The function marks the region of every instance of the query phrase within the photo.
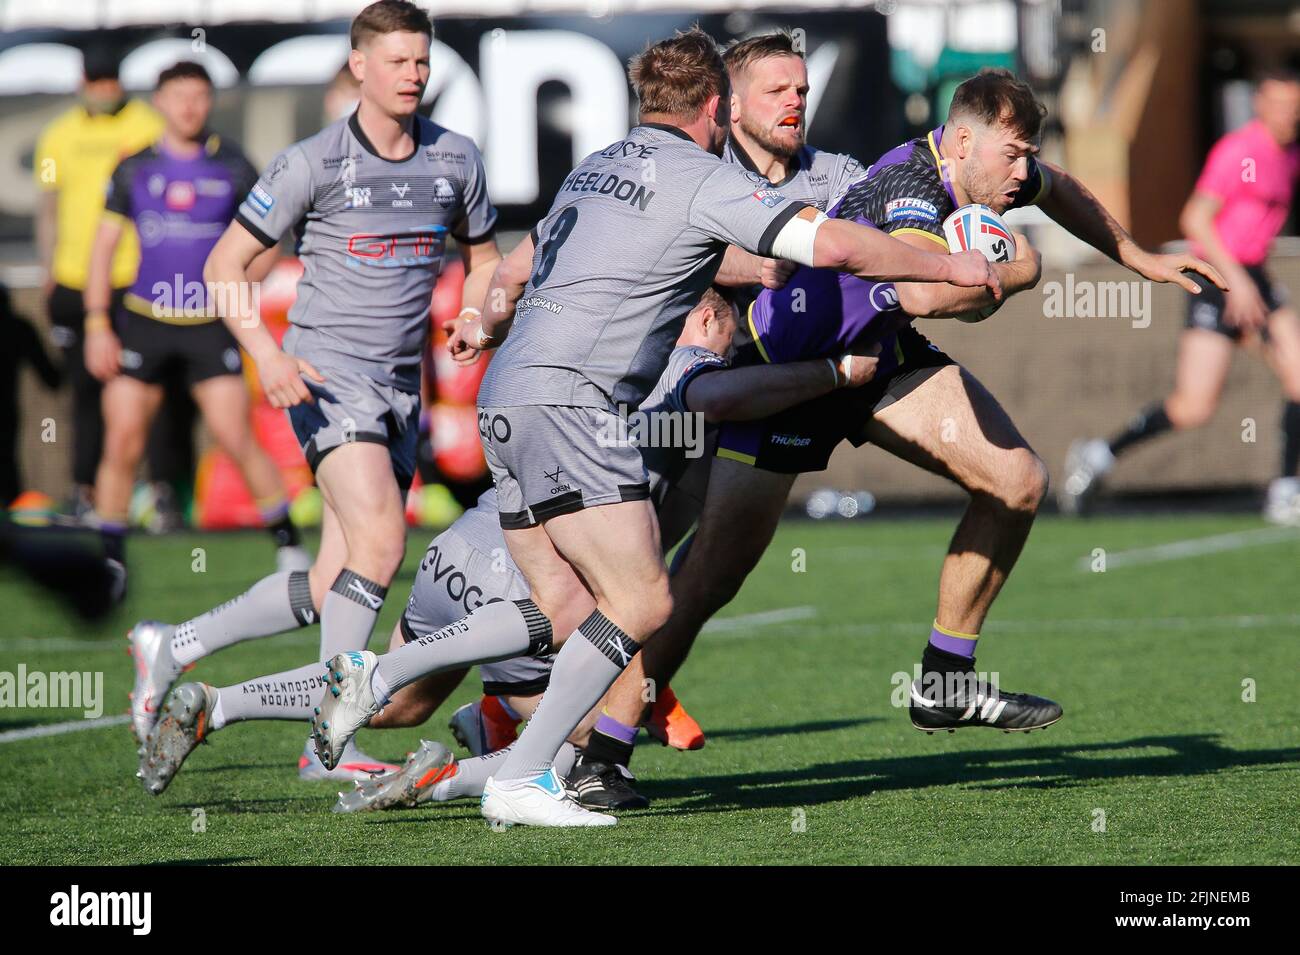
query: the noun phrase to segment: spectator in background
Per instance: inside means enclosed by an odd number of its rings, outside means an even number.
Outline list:
[[[1058,501],[1064,514],[1085,514],[1119,458],[1136,445],[1169,431],[1194,429],[1207,423],[1218,407],[1235,351],[1244,344],[1258,345],[1282,387],[1285,401],[1282,416],[1282,456],[1280,474],[1268,486],[1264,517],[1274,523],[1300,527],[1300,315],[1287,301],[1287,290],[1271,276],[1265,265],[1274,240],[1287,222],[1300,173],[1300,76],[1284,69],[1261,74],[1253,99],[1254,119],[1216,141],[1179,220],[1195,254],[1208,260],[1229,282],[1226,293],[1209,284],[1190,300],[1177,358],[1174,389],[1166,397],[1140,410],[1125,428],[1112,439],[1081,439],[1072,443],[1067,454],[1065,479],[1058,487]]]
[[[84,367],[85,313],[83,298],[93,237],[102,212],[108,179],[119,161],[156,140],[163,130],[158,114],[144,102],[126,99],[118,75],[118,59],[109,49],[93,48],[85,52],[80,102],[51,122],[40,136],[34,158],[34,176],[40,195],[36,223],[37,247],[46,276],[45,289],[53,343],[62,351],[73,394],[73,435],[72,476],[76,488],[73,509],[80,517],[88,515],[93,505],[93,486],[102,448],[101,385]],[[193,474],[192,429],[194,410],[184,387],[168,389],[179,393],[180,401],[168,400],[167,418],[155,428],[149,451],[151,474],[156,481],[188,482]],[[134,231],[127,231],[112,261],[110,278],[115,304],[135,277],[140,252]]]
[[[30,364],[47,388],[53,389],[60,384],[61,374],[48,355],[34,326],[13,310],[8,288],[0,283],[0,341],[5,344],[0,350],[0,407],[5,410],[0,416],[0,506],[7,507],[23,490],[18,461],[18,448],[22,419],[18,393],[19,372],[24,363]]]
[[[204,262],[258,176],[240,149],[207,129],[213,95],[210,75],[197,63],[181,62],[161,72],[153,101],[166,125],[158,141],[123,160],[112,174],[105,207],[93,241],[85,298],[86,312],[85,356],[88,369],[103,385],[105,440],[95,486],[95,513],[108,561],[125,585],[125,538],[133,478],[144,449],[147,431],[164,401],[163,380],[173,372],[185,380],[215,441],[238,465],[278,549],[279,570],[305,570],[311,563],[290,520],[284,485],[277,468],[255,439],[238,343],[219,319],[212,295],[252,295],[250,282],[238,288],[211,289],[203,281]],[[142,232],[139,274],[109,321],[111,259],[132,220]],[[253,283],[264,277],[277,255],[273,247],[260,255],[248,271]]]

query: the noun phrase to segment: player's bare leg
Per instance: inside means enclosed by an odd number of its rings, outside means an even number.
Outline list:
[[[319,659],[326,662],[343,653],[365,650],[389,587],[404,555],[406,526],[401,498],[387,446],[369,442],[346,442],[330,452],[317,466],[317,482],[327,507],[333,512],[346,547],[344,561],[320,602],[321,637]],[[310,737],[299,760],[299,777],[317,778],[351,766],[366,766],[375,763],[349,740],[324,762]],[[309,577],[314,586],[324,582],[326,576],[314,567]]]
[[[764,471],[726,458],[716,458],[712,464],[707,495],[698,526],[670,580],[674,606],[667,622],[648,640],[608,692],[569,783],[582,805],[592,808],[639,808],[649,803],[630,786],[634,778],[629,768],[637,732],[685,659],[704,623],[733,599],[768,546],[778,523],[795,476]]]
[[[953,537],[941,570],[936,618],[923,657],[923,676],[912,688],[912,720],[916,727],[930,731],[982,724],[1010,731],[1025,731],[1049,725],[1061,717],[1060,706],[1042,698],[1004,692],[973,679],[976,642],[988,611],[1019,557],[1047,488],[1047,470],[993,396],[968,372],[955,364],[941,369],[913,391],[877,414],[865,429],[870,440],[884,450],[961,485],[971,499]]]
[[[1233,342],[1219,333],[1200,328],[1184,330],[1180,340],[1174,389],[1164,402],[1164,408],[1174,430],[1187,430],[1199,427],[1207,423],[1217,408],[1232,360],[1234,347]]]
[[[605,713],[624,727],[638,727],[650,708],[645,690],[667,686],[687,656],[702,626],[736,596],[751,570],[757,565],[773,536],[795,476],[764,471],[721,456],[712,463],[706,501],[684,562],[670,580],[673,602],[672,611],[665,625],[657,630],[612,687],[605,704]],[[627,759],[613,760],[626,766]],[[595,733],[602,733],[599,722]]]
[[[562,574],[564,565],[585,585],[595,600],[595,611],[572,632],[586,639],[566,642],[557,656],[549,687],[542,702],[498,776],[499,781],[527,780],[547,770],[554,753],[629,663],[639,645],[667,621],[671,608],[668,574],[662,558],[658,525],[650,501],[644,500],[605,505],[554,517],[542,526],[554,549],[549,552],[530,530],[506,531],[507,546],[525,578],[536,587],[535,579]],[[561,609],[539,590],[536,599],[544,613]]]
[[[1121,432],[1109,441],[1100,438],[1082,439],[1072,443],[1067,454],[1062,482],[1057,488],[1058,505],[1063,513],[1070,516],[1087,513],[1105,478],[1115,467],[1117,457],[1132,447],[1168,431],[1193,429],[1207,422],[1217,408],[1231,363],[1235,344],[1226,335],[1204,328],[1189,328],[1180,337],[1173,391],[1165,398],[1140,410]]]
[[[1265,354],[1270,366],[1281,383],[1285,401],[1282,417],[1283,445],[1280,473],[1269,485],[1265,513],[1266,518],[1276,523],[1300,526],[1300,417],[1300,316],[1290,307],[1279,309],[1270,314],[1268,325],[1268,339]]]
[[[221,449],[237,464],[255,501],[264,525],[270,530],[277,549],[277,566],[279,570],[306,570],[313,561],[301,546],[299,537],[288,515],[288,502],[283,480],[273,461],[256,440],[251,423],[248,390],[241,375],[218,375],[196,383],[191,391],[213,438]]]
[[[164,393],[162,388],[124,375],[117,375],[104,386],[101,398],[104,426],[103,446],[95,484],[95,512],[109,565],[121,582],[115,599],[124,597],[126,582],[125,557],[125,541],[129,520],[129,508],[136,472],[145,449],[150,425],[158,413]]]
[[[321,602],[321,660],[326,660],[343,651],[364,649],[387,593],[387,589],[404,556],[406,527],[403,506],[387,446],[369,442],[347,442],[332,450],[317,466],[317,481],[324,499],[337,517],[348,549],[344,565]]]
[[[866,430],[875,445],[928,471],[952,479],[971,495],[971,500],[953,538],[941,572],[937,622],[944,629],[966,633],[978,633],[991,606],[1021,552],[1048,484],[1046,467],[1029,446],[996,400],[972,375],[955,365],[942,369],[909,394],[877,414]]]

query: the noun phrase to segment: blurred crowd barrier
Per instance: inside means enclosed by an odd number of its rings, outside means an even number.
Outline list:
[[[1057,480],[1069,441],[1080,436],[1111,436],[1138,410],[1166,393],[1172,384],[1179,333],[1183,329],[1187,295],[1175,287],[1132,282],[1134,274],[1107,262],[1062,271],[1046,268],[1038,288],[1015,297],[988,321],[970,326],[950,320],[919,321],[918,328],[963,365],[997,396]],[[1220,409],[1209,424],[1198,431],[1161,437],[1127,454],[1109,484],[1115,491],[1181,491],[1261,485],[1275,475],[1280,451],[1278,424],[1282,403],[1279,387],[1260,357],[1243,348],[1236,357]],[[803,476],[795,488],[800,500],[818,486],[869,490],[882,503],[958,499],[957,488],[868,446],[857,450],[846,446],[838,451],[826,473]],[[49,417],[60,424],[69,420],[69,394],[41,389],[28,369],[21,388],[23,426],[21,460],[27,485],[58,497],[67,493],[71,433],[56,430],[56,441],[43,443],[41,422]],[[439,403],[432,408],[433,444],[442,472],[470,476],[482,467],[473,417],[473,392],[479,379],[452,376],[440,348],[435,347]],[[208,451],[197,475],[198,498],[211,501],[216,488],[229,498],[195,511],[206,527],[252,522],[251,505],[231,465]],[[310,480],[282,413],[259,403],[255,412],[259,436],[283,468],[293,491]],[[297,265],[284,262],[263,293],[269,319],[274,322],[291,300]],[[1273,258],[1271,268],[1276,279],[1300,295],[1300,255]],[[46,320],[38,289],[14,290],[16,308],[45,328]],[[458,263],[451,263],[444,292],[450,302],[459,302]],[[1120,310],[1122,314],[1086,314],[1089,295],[1095,311]],[[1121,295],[1113,282],[1129,286]],[[435,314],[449,310],[435,302]]]

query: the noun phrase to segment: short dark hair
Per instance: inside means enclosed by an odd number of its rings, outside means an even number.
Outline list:
[[[378,0],[363,9],[352,21],[350,29],[350,40],[352,49],[357,49],[372,37],[397,32],[422,33],[432,38],[433,28],[431,19],[425,10],[406,0]]]
[[[689,30],[648,46],[644,51],[633,57],[629,64],[629,75],[637,96],[641,114],[658,113],[682,117],[693,117],[701,111],[712,95],[727,96],[730,91],[727,73],[715,41],[696,26]]]
[[[180,61],[160,73],[155,88],[160,89],[165,83],[179,79],[198,79],[204,82],[210,87],[214,85],[209,73],[204,66],[196,62],[190,61]]]
[[[119,78],[120,57],[116,51],[108,46],[99,43],[89,46],[83,53],[83,77],[88,82],[94,82],[102,80],[115,80]]]
[[[732,76],[745,71],[753,64],[762,60],[778,56],[796,56],[802,59],[804,54],[795,47],[793,35],[785,30],[759,35],[740,40],[730,46],[723,55],[724,63]]]
[[[970,116],[991,126],[1005,125],[1026,141],[1038,135],[1047,109],[1036,99],[1031,88],[1008,70],[1000,68],[986,68],[959,85],[955,91],[949,109],[949,117]]]
[[[712,307],[716,314],[736,316],[736,305],[726,298],[718,287],[711,285],[703,293],[695,308],[706,307]]]
[[[1300,74],[1285,66],[1273,66],[1257,70],[1253,77],[1253,84],[1256,89],[1269,81],[1285,84],[1300,84]]]

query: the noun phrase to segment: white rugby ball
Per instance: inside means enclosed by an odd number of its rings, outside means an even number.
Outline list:
[[[1015,241],[1011,231],[1002,218],[991,208],[982,204],[968,204],[957,209],[945,219],[943,226],[944,234],[951,254],[976,248],[992,262],[1008,262],[1014,259],[1016,251]],[[996,312],[1000,303],[980,310],[956,316],[961,321],[970,323],[981,322]]]

